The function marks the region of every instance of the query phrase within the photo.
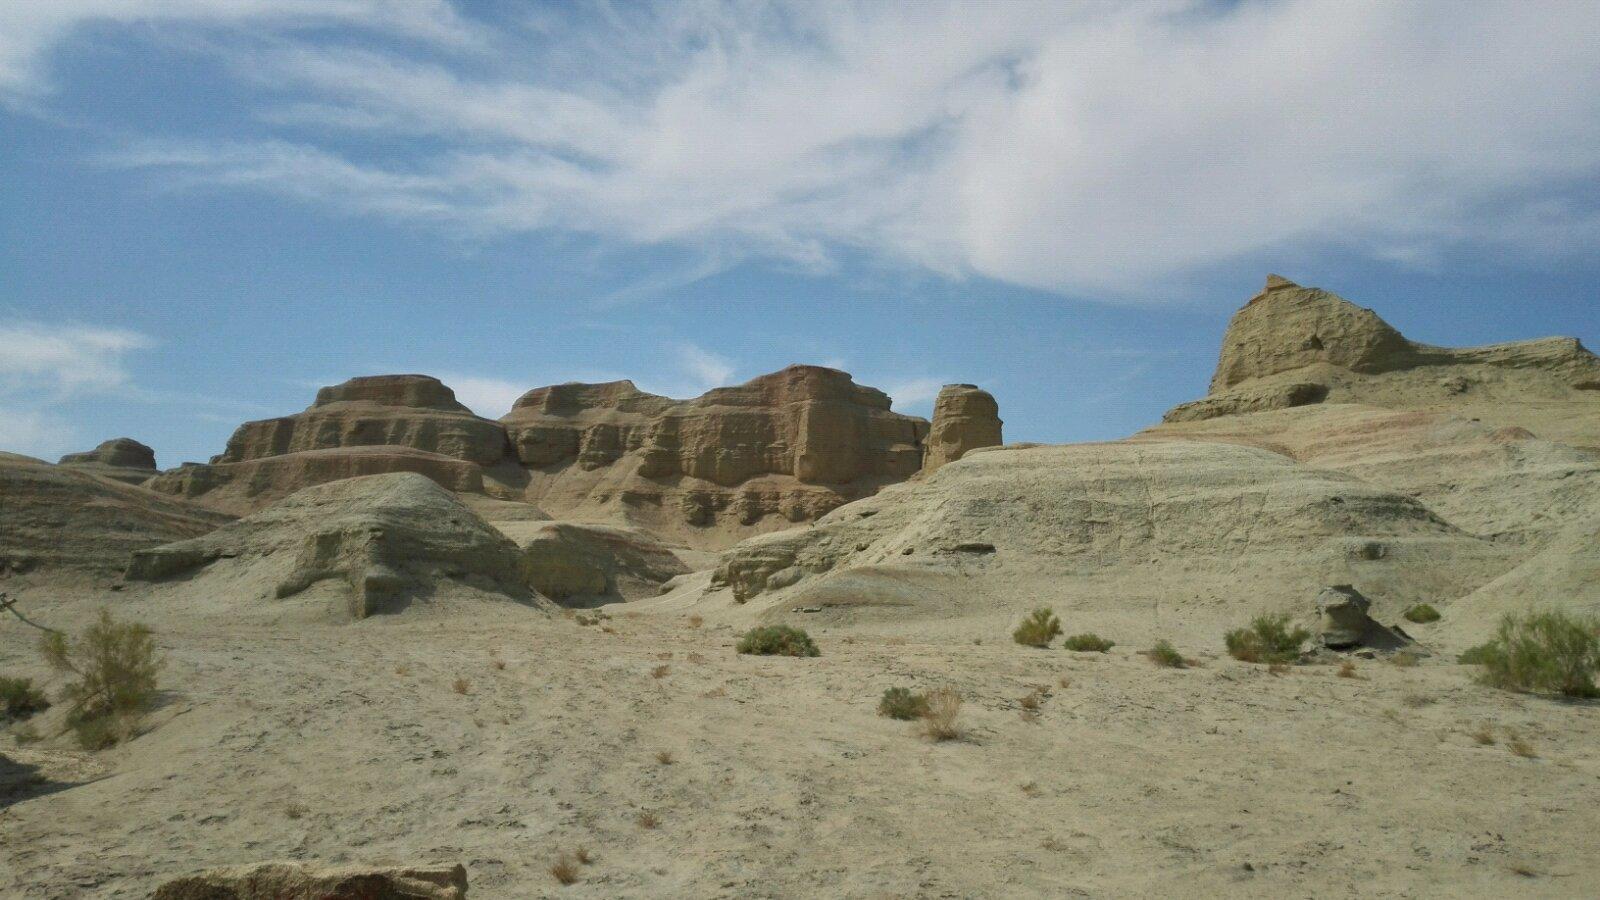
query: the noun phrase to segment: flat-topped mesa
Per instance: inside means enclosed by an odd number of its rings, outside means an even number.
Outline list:
[[[542,469],[574,462],[584,471],[607,467],[632,454],[638,455],[637,474],[644,479],[694,478],[731,488],[762,475],[787,475],[807,484],[842,484],[866,477],[904,479],[919,469],[926,421],[892,412],[888,395],[873,388],[857,385],[846,372],[815,366],[793,366],[737,386],[713,389],[697,399],[679,401],[639,391],[631,382],[561,385],[528,391],[502,420],[522,464]]]
[[[972,384],[950,384],[943,387],[937,397],[922,470],[924,474],[929,474],[946,464],[956,461],[973,449],[1001,445],[1003,421],[999,418],[998,404],[992,395]]]
[[[60,458],[59,465],[71,467],[87,472],[131,484],[138,484],[156,475],[156,463],[153,449],[131,438],[122,437],[105,441],[90,451],[67,454]]]
[[[478,417],[456,400],[453,391],[433,377],[419,375],[390,375],[355,378],[320,390],[313,405],[297,415],[244,423],[237,429],[223,452],[212,463],[234,463],[306,451],[356,447],[396,446],[407,447],[487,466],[501,461],[509,455],[505,431],[498,423]]]

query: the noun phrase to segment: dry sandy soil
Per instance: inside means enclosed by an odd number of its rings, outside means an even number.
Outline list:
[[[1600,725],[1594,706],[1499,692],[1473,684],[1466,668],[1433,660],[1412,668],[1361,660],[1357,679],[1336,678],[1334,666],[1298,666],[1282,676],[1222,656],[1219,637],[1176,641],[1198,665],[1169,671],[1122,645],[1103,656],[1018,647],[994,616],[948,623],[934,643],[914,628],[813,627],[823,654],[814,660],[736,656],[736,628],[713,611],[699,628],[669,598],[613,608],[607,632],[558,614],[488,599],[414,606],[404,615],[286,629],[252,617],[206,616],[119,594],[24,598],[31,617],[44,622],[80,622],[102,601],[152,624],[168,660],[165,701],[138,740],[92,757],[51,742],[7,750],[0,816],[0,893],[20,897],[142,897],[165,879],[213,865],[283,858],[336,862],[464,862],[477,898],[542,896],[895,897],[1222,895],[1272,897],[1586,896],[1600,880]],[[945,685],[962,692],[964,739],[935,743],[874,712],[883,688]],[[31,630],[12,620],[0,628],[0,669],[42,677]],[[546,870],[564,849],[592,853],[576,884],[562,888]],[[1048,692],[1036,721],[1027,721],[1018,700],[1040,685]],[[1513,753],[1518,736],[1536,756]]]

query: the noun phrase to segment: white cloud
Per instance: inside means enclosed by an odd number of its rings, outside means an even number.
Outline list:
[[[894,410],[904,412],[910,409],[931,409],[932,402],[945,382],[931,378],[918,378],[892,382],[882,389],[892,398]]]
[[[129,379],[123,358],[131,351],[152,347],[154,342],[143,335],[126,330],[74,325],[59,325],[25,322],[0,323],[0,396],[44,392],[69,394],[111,391],[125,386]]]
[[[0,451],[36,456],[53,462],[61,455],[80,445],[79,434],[71,424],[48,412],[0,404]]]
[[[1497,0],[1284,0],[1220,5],[1204,0],[1077,3],[749,3],[715,0],[541,15],[532,30],[466,23],[440,0],[407,13],[415,33],[492,30],[469,67],[435,53],[365,49],[290,30],[267,42],[240,35],[221,49],[240,77],[263,87],[262,121],[295,129],[275,141],[195,143],[159,135],[122,151],[118,162],[176,178],[275,191],[365,214],[421,220],[471,236],[548,230],[589,235],[605,245],[690,247],[723,267],[756,256],[823,271],[847,250],[952,276],[981,275],[1056,291],[1132,300],[1161,295],[1200,267],[1270,255],[1335,250],[1422,266],[1455,249],[1488,247],[1530,253],[1593,253],[1600,238],[1591,189],[1600,172],[1600,19],[1571,4]],[[310,16],[305,3],[171,1],[139,4],[75,0],[63,6],[133,22],[132,9],[158,9],[210,25],[288,23]],[[1,55],[37,61],[60,28],[50,14],[23,13],[23,50]],[[341,22],[388,29],[379,10],[412,10],[408,1],[344,0]],[[360,151],[367,133],[385,140],[427,137],[402,157]]]
[[[497,419],[509,412],[515,401],[535,385],[529,384],[520,384],[501,379],[454,374],[439,375],[440,380],[453,389],[457,399],[480,417]]]
[[[676,348],[680,365],[696,394],[705,392],[713,388],[731,385],[736,369],[735,365],[727,359],[691,343],[683,343]]]

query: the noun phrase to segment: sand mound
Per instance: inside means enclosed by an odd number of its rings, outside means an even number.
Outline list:
[[[89,467],[55,466],[29,457],[0,453],[0,577],[25,573],[43,574],[53,570],[73,570],[100,576],[114,575],[125,567],[132,551],[202,534],[225,523],[231,518],[170,497],[94,475]]]
[[[631,529],[566,522],[492,522],[494,526],[514,539],[522,551],[531,585],[546,597],[563,602],[584,601],[591,603],[634,599],[657,595],[663,582],[690,572],[689,566],[665,545],[645,533]]]
[[[302,490],[273,506],[201,537],[134,553],[127,575],[130,580],[155,581],[184,575],[216,581],[233,600],[253,602],[293,596],[321,582],[336,584],[351,618],[400,609],[411,600],[428,594],[455,582],[511,597],[527,597],[525,564],[516,546],[465,506],[458,498],[426,477],[410,472],[343,480]]]
[[[733,601],[761,600],[761,610],[884,608],[893,616],[1004,614],[1039,603],[1110,615],[1135,614],[1154,626],[1151,607],[1168,614],[1211,613],[1236,619],[1262,609],[1312,616],[1314,596],[1327,584],[1354,584],[1375,600],[1378,613],[1391,617],[1412,602],[1460,596],[1515,565],[1514,553],[1463,532],[1414,499],[1338,473],[1306,467],[1267,450],[1222,444],[1167,442],[980,450],[928,477],[834,511],[815,526],[754,538],[729,551],[712,579],[713,592],[725,587]],[[926,611],[897,582],[916,585],[938,598]]]

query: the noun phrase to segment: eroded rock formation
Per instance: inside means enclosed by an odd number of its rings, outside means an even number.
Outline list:
[[[511,540],[485,522],[454,495],[426,477],[411,473],[396,473],[343,480],[307,488],[270,507],[199,538],[134,552],[127,573],[128,580],[155,581],[215,566],[234,569],[264,581],[275,599],[293,596],[322,581],[333,580],[344,587],[349,617],[360,618],[384,610],[395,602],[428,593],[446,579],[513,596],[527,593],[528,576],[522,554]]]
[[[466,900],[468,883],[464,866],[315,866],[300,862],[273,862],[213,869],[169,881],[157,888],[152,900]]]
[[[1444,411],[1481,419],[1501,427],[1523,426],[1542,436],[1585,446],[1600,446],[1600,429],[1593,424],[1600,413],[1600,360],[1574,338],[1549,338],[1459,349],[1432,346],[1410,341],[1376,314],[1326,291],[1300,286],[1278,276],[1269,276],[1266,287],[1232,317],[1208,397],[1173,408],[1164,418],[1168,423],[1189,422],[1324,403],[1359,403],[1394,409]]]
[[[130,484],[140,484],[157,474],[156,463],[153,449],[131,438],[122,437],[106,441],[90,451],[65,455],[59,460],[60,465]]]
[[[1002,444],[1002,426],[997,403],[992,395],[972,384],[952,384],[943,386],[936,400],[923,465],[923,473],[931,473],[946,464],[958,460],[970,450]]]

